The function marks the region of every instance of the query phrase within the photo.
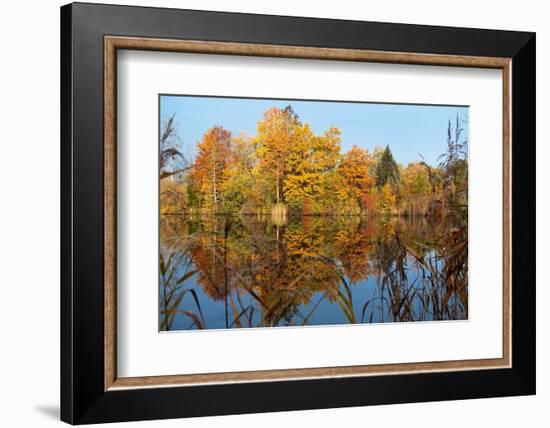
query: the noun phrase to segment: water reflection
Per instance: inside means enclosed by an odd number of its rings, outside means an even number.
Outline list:
[[[465,212],[444,217],[387,217],[363,218],[359,216],[291,216],[283,218],[248,216],[162,216],[161,225],[159,313],[161,330],[211,329],[439,320],[460,320],[468,317],[467,258],[467,232]]]

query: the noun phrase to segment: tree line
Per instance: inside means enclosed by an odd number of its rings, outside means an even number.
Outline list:
[[[445,215],[449,210],[467,207],[467,188],[468,176],[467,153],[468,142],[459,115],[454,123],[448,122],[445,152],[440,155],[437,165],[430,165],[422,160],[403,165],[396,162],[389,145],[374,148],[372,152],[364,148],[355,146],[342,153],[340,129],[334,125],[319,135],[315,134],[307,123],[303,123],[290,105],[283,109],[273,108],[266,110],[258,122],[256,136],[234,135],[222,126],[216,125],[207,130],[197,144],[193,163],[182,153],[173,115],[165,121],[160,132],[160,183],[161,214],[229,214],[268,214],[278,218],[291,214],[314,215],[369,215],[386,214],[408,216]]]

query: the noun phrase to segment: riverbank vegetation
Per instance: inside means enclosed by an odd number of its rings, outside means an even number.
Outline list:
[[[440,156],[436,165],[430,165],[419,155],[419,160],[403,165],[394,158],[390,144],[367,148],[367,144],[353,147],[346,152],[342,150],[341,130],[335,125],[317,135],[307,123],[303,123],[292,107],[270,108],[258,119],[256,135],[233,134],[222,126],[216,125],[207,130],[196,144],[194,159],[184,156],[177,133],[174,116],[165,119],[160,132],[160,214],[194,215],[217,214],[266,215],[284,224],[289,215],[359,215],[364,216],[387,215],[409,217],[423,216],[444,217],[450,212],[467,207],[468,193],[467,135],[460,117],[447,124],[446,149]]]

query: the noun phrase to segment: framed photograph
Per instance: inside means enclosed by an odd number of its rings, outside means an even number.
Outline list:
[[[61,8],[61,153],[62,159],[61,420],[75,424],[535,394],[535,37],[534,33],[75,3]]]

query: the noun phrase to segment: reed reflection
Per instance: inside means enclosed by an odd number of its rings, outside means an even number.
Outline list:
[[[161,330],[209,329],[419,321],[434,320],[459,320],[468,318],[467,255],[467,213],[458,211],[444,217],[291,216],[277,217],[216,215],[202,216],[162,216],[161,226],[159,315]]]

